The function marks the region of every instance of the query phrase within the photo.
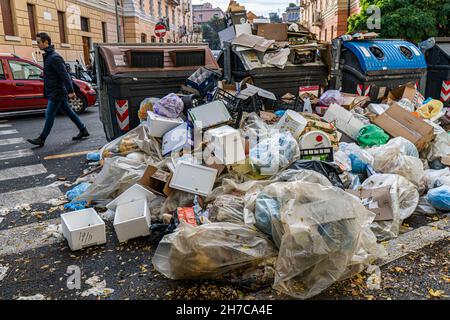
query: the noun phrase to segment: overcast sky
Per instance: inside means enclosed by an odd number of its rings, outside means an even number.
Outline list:
[[[258,15],[265,15],[267,18],[269,12],[279,12],[279,14],[283,13],[288,6],[290,2],[295,2],[295,0],[291,1],[273,0],[236,0],[240,5],[244,5],[246,7],[247,11],[251,11]],[[219,6],[224,12],[227,8],[230,0],[193,0],[193,4],[201,4],[207,2],[212,3],[214,7]]]

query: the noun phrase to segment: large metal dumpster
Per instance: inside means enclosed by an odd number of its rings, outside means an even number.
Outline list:
[[[447,106],[450,106],[450,38],[435,38],[433,41],[434,45],[424,52],[428,67],[426,90],[426,97],[431,97],[435,99],[440,100]]]
[[[100,120],[102,121],[107,139],[111,140],[123,134],[139,125],[138,111],[142,100],[148,97],[162,97],[170,93],[176,93],[180,91],[182,85],[186,83],[187,78],[199,68],[204,67],[218,72],[220,69],[211,51],[206,44],[179,45],[173,44],[142,45],[136,44],[96,44],[95,51],[96,67],[100,107]]]
[[[334,58],[338,68],[332,71],[333,77],[339,77],[332,80],[332,87],[336,89],[341,88],[345,92],[358,94],[362,96],[370,96],[372,100],[377,100],[386,94],[389,90],[412,81],[423,95],[425,89],[427,68],[424,56],[420,50],[413,44],[407,41],[386,39],[342,41],[341,37],[333,40],[333,56],[340,49],[338,53],[338,59]]]

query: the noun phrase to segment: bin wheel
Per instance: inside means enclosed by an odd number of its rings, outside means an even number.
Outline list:
[[[80,114],[84,112],[86,110],[87,106],[87,102],[85,98],[85,97],[78,93],[77,93],[75,98],[69,100],[69,105],[71,108],[75,113]]]

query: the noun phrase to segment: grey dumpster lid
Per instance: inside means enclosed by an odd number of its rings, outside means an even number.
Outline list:
[[[443,53],[449,60],[450,58],[450,42],[446,42],[448,43],[437,43],[436,45]]]

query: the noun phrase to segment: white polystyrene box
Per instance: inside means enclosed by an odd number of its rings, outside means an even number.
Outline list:
[[[219,124],[228,122],[232,119],[223,101],[218,100],[210,103],[206,104],[188,110],[188,112],[193,123],[195,128],[198,130],[202,130]]]
[[[147,201],[148,200],[144,199],[122,204],[117,206],[114,221],[114,228],[119,241],[120,242],[124,242],[131,239],[150,235],[150,231],[151,219]]]
[[[195,194],[203,196],[207,196],[212,190],[217,176],[218,171],[215,169],[199,165],[194,164],[189,162],[180,161],[177,165],[170,184],[170,188],[181,190],[186,192]]]
[[[237,163],[244,161],[246,159],[244,145],[241,137],[239,131],[229,126],[223,126],[218,128],[208,130],[205,134],[205,140],[211,143],[213,149],[214,154],[219,160],[222,164],[229,165]]]
[[[180,118],[169,118],[161,116],[151,111],[147,111],[147,127],[149,131],[150,136],[159,138],[163,137],[164,134],[185,122]]]
[[[153,193],[144,187],[138,184],[135,184],[128,189],[120,195],[115,199],[106,205],[106,208],[112,210],[116,210],[118,205],[139,200],[147,199],[148,203],[149,203],[157,197]]]
[[[67,240],[70,248],[73,251],[79,250],[87,247],[106,243],[106,237],[105,224],[104,222],[93,208],[92,208],[66,213],[61,215],[62,225],[62,231],[64,236]]]

